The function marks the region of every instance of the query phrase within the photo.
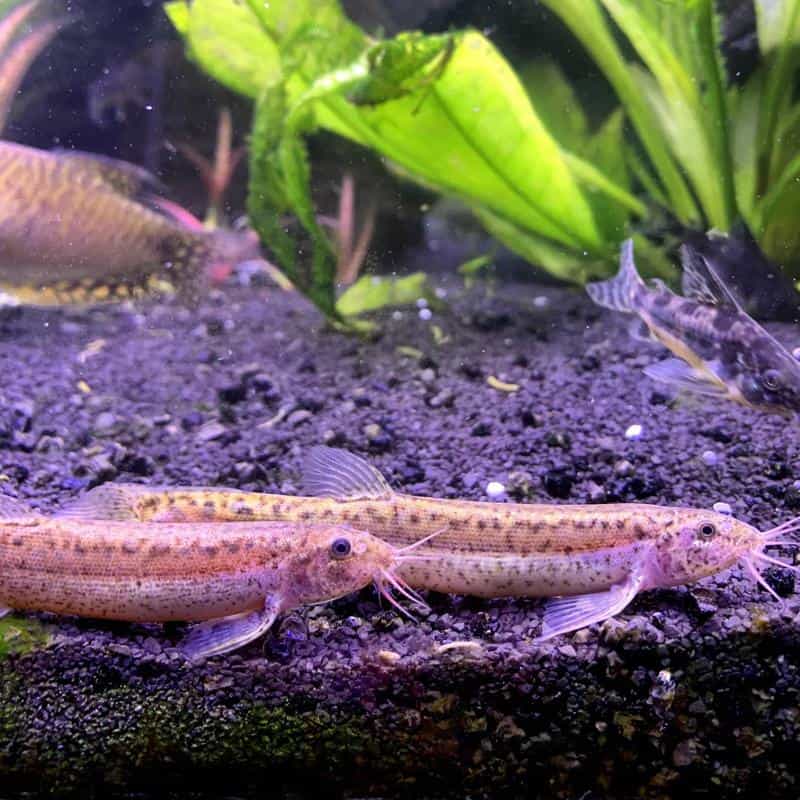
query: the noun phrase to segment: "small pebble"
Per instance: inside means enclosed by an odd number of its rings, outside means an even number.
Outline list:
[[[496,481],[492,481],[487,484],[485,491],[488,497],[494,500],[504,498],[506,494],[506,487],[500,482]]]
[[[732,509],[730,505],[726,502],[717,502],[713,504],[713,510],[717,513],[731,515],[732,513]]]
[[[432,313],[430,309],[426,308],[421,308],[418,313],[421,320],[426,321],[430,320],[432,317]]]
[[[197,430],[196,437],[199,441],[204,442],[212,441],[221,438],[227,431],[226,427],[219,423],[211,421],[203,425]]]
[[[719,462],[719,456],[715,452],[710,450],[706,450],[701,454],[701,458],[703,462],[706,466],[716,466]]]
[[[643,429],[642,425],[638,424],[632,424],[626,429],[625,434],[625,438],[630,439],[636,439],[640,437],[643,433]]]

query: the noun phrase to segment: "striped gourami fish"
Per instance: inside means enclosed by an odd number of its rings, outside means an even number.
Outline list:
[[[0,142],[0,289],[20,301],[40,305],[95,302],[134,297],[163,289],[166,282],[190,301],[202,285],[206,268],[219,261],[234,263],[259,256],[257,243],[245,233],[222,230],[194,230],[137,200],[137,195],[156,182],[144,170],[126,162],[81,153],[44,151],[8,142]]]
[[[588,284],[587,291],[594,301],[604,307],[638,316],[645,326],[649,335],[664,345],[676,356],[647,367],[644,372],[652,378],[698,394],[729,399],[744,405],[775,413],[790,415],[800,410],[800,364],[794,356],[744,311],[732,293],[701,254],[686,244],[681,248],[683,297],[675,294],[658,280],[648,285],[639,276],[634,262],[632,239],[622,245],[619,273],[610,280]]]

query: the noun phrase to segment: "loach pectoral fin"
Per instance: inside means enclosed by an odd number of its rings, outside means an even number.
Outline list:
[[[393,495],[393,491],[381,473],[361,458],[345,450],[317,445],[310,450],[303,467],[303,488],[309,495],[334,498],[342,500],[369,499],[390,499]]]
[[[547,602],[542,627],[542,631],[536,641],[542,641],[611,618],[623,610],[633,599],[643,585],[643,570],[635,570],[625,581],[614,585],[607,591],[589,594],[556,598]]]
[[[644,373],[649,377],[655,380],[671,384],[683,390],[708,396],[719,397],[725,397],[728,393],[724,386],[718,384],[707,378],[700,372],[678,358],[670,358],[644,368]]]
[[[198,661],[240,648],[267,632],[275,620],[281,609],[280,601],[275,595],[267,598],[263,609],[230,616],[193,625],[179,646],[189,660]]]

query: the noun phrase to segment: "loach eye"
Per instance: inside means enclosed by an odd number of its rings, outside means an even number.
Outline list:
[[[351,544],[349,539],[345,538],[337,538],[331,543],[330,551],[333,558],[340,559],[346,558],[351,553]]]
[[[765,371],[761,377],[761,382],[764,387],[765,388],[770,391],[776,391],[780,386],[780,374],[777,370],[771,369],[766,371]]]
[[[709,522],[704,522],[699,525],[698,531],[701,537],[705,538],[709,538],[713,536],[717,533],[717,528],[713,523]]]

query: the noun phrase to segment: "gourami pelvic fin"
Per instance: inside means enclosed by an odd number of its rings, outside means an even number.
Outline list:
[[[616,584],[606,591],[581,595],[560,597],[546,603],[541,635],[536,640],[541,641],[606,620],[620,613],[634,598],[644,584],[644,571],[638,568],[623,582]]]
[[[272,625],[281,610],[280,598],[276,595],[267,597],[263,610],[247,612],[196,624],[191,627],[179,646],[186,657],[193,661],[199,661],[240,648],[266,633]]]

